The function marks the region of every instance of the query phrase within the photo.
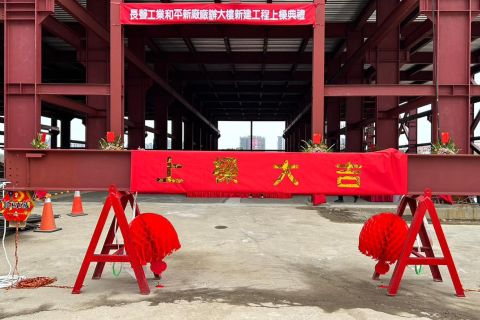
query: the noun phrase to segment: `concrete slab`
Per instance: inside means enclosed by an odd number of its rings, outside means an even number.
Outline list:
[[[139,295],[135,281],[124,271],[118,279],[113,276],[111,264],[106,267],[103,280],[91,280],[91,268],[81,295],[71,295],[68,289],[50,288],[2,291],[0,298],[0,318],[19,319],[175,319],[399,319],[403,318],[426,319],[478,319],[480,312],[480,292],[467,292],[467,298],[456,298],[446,269],[442,268],[444,283],[434,283],[427,273],[417,276],[412,269],[407,270],[398,297],[387,297],[385,289],[378,286],[388,284],[389,275],[379,282],[370,279],[375,262],[359,253],[357,249],[358,235],[362,226],[360,219],[350,213],[326,214],[323,210],[294,203],[240,203],[236,201],[225,201],[221,203],[198,203],[166,202],[153,195],[139,203],[143,212],[163,213],[176,227],[182,243],[182,249],[167,259],[168,268],[160,282],[165,288],[154,288],[157,282],[148,274],[152,292],[149,296]],[[19,270],[22,275],[58,277],[57,285],[73,285],[76,276],[101,208],[92,196],[92,201],[83,201],[88,216],[73,218],[64,215],[70,211],[70,202],[54,202],[54,213],[63,215],[56,224],[64,230],[53,234],[21,233],[19,252],[20,259]],[[465,288],[478,291],[480,287],[479,259],[480,225],[445,225],[444,229]],[[12,258],[14,237],[7,237],[7,248]],[[0,260],[0,274],[8,272],[5,262]]]

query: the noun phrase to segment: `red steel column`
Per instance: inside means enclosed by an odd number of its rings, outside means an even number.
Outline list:
[[[124,34],[122,25],[120,23],[120,5],[124,0],[110,0],[110,99],[109,122],[109,129],[117,135],[121,135],[123,138],[124,126]]]
[[[86,49],[85,53],[86,61],[86,79],[87,83],[105,84],[109,82],[109,58],[108,45],[90,29],[86,28]],[[87,116],[86,121],[86,149],[98,149],[98,143],[100,139],[106,135],[107,127],[107,116]],[[87,3],[87,8],[103,26],[108,27],[108,7],[107,2],[95,0],[89,0]],[[103,110],[108,110],[109,104],[109,96],[87,96],[87,105]]]
[[[192,125],[192,150],[199,150],[198,147],[198,134],[197,123],[196,119],[192,118],[191,127]]]
[[[66,116],[61,118],[60,117],[61,123],[61,149],[70,149],[71,141],[71,122],[73,118],[70,116]]]
[[[324,135],[324,94],[325,90],[324,86],[325,82],[324,76],[325,66],[325,0],[315,0],[316,8],[316,20],[313,32],[313,44],[312,79],[313,83],[312,96],[312,133],[319,133]]]
[[[155,93],[155,112],[154,117],[155,125],[154,123],[155,129],[159,131],[154,137],[154,149],[165,150],[167,149],[168,129],[168,106],[172,103],[173,99],[171,96],[166,94],[164,90],[158,87],[152,89]],[[161,63],[155,63],[155,71],[157,74],[168,82],[168,65]]]
[[[54,0],[26,0],[24,1],[3,1],[4,37],[4,89],[5,121],[5,148],[31,148],[31,142],[40,131],[41,101],[36,93],[37,84],[41,83],[42,39],[42,30],[41,23],[48,14],[54,10]]]
[[[172,150],[182,150],[182,113],[180,109],[182,107],[177,104],[173,104],[172,107],[171,113],[172,127]]]
[[[189,119],[184,122],[184,150],[193,150],[193,122]]]
[[[399,84],[399,64],[398,60],[399,56],[400,41],[399,34],[399,27],[395,27],[377,46],[377,60],[376,64],[377,84]],[[376,145],[377,149],[398,148],[398,116],[392,116],[388,118],[381,116],[382,111],[398,107],[399,101],[398,97],[377,97],[376,126]],[[400,0],[383,0],[377,2],[377,14],[376,12],[377,25],[381,25],[398,4]]]
[[[128,128],[128,141],[129,149],[145,148],[145,120],[146,98],[146,93],[149,86],[149,82],[141,71],[135,65],[130,64],[127,72],[126,93],[128,112],[128,121],[134,125]],[[143,61],[145,60],[145,40],[141,34],[131,34],[128,40],[128,47],[133,54]]]
[[[326,100],[327,106],[326,110],[327,122],[327,145],[330,146],[334,145],[333,150],[340,151],[340,110],[342,98],[336,97],[327,97]],[[332,62],[328,64],[327,75],[328,79],[332,78],[338,71],[341,67],[341,61],[339,57],[336,57]],[[343,76],[337,81],[344,81]]]
[[[435,31],[434,47],[436,60],[434,64],[434,81],[440,85],[461,86],[468,89],[466,95],[439,97],[438,104],[438,119],[436,107],[433,108],[432,127],[432,141],[437,141],[440,132],[449,132],[452,139],[460,149],[460,153],[468,154],[471,150],[470,143],[470,125],[471,121],[470,106],[470,74],[471,52],[471,25],[473,17],[472,9],[478,10],[478,2],[467,0],[434,1],[432,8],[432,2],[422,0],[420,8],[433,22]],[[432,15],[432,9],[436,11],[434,19]]]
[[[154,101],[155,105],[154,124],[155,129],[159,132],[154,134],[154,150],[167,150],[167,135],[168,113],[168,106],[167,102],[166,97],[159,92],[156,91]]]
[[[345,102],[346,104],[345,114],[346,120],[346,151],[351,152],[362,152],[362,144],[363,138],[362,133],[362,129],[358,124],[362,119],[362,97],[347,97]],[[346,74],[346,78],[347,84],[362,84],[363,80],[363,60],[359,60],[352,65],[348,70]],[[364,41],[363,36],[361,32],[353,32],[348,34],[347,40],[347,60],[363,45]]]
[[[333,149],[339,151],[339,146],[340,140],[339,136],[340,124],[340,98],[333,97],[335,98],[328,98],[327,101],[326,115],[327,117],[327,145],[330,146],[334,145]]]
[[[414,120],[410,121],[409,121],[407,125],[408,129],[408,153],[411,153],[416,154],[417,152],[417,146],[416,146],[418,142],[417,137],[417,119]],[[417,114],[417,110],[412,110],[408,114],[413,115]]]

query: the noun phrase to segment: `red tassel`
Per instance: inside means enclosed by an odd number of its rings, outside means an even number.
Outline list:
[[[114,132],[107,132],[107,136],[106,136],[108,144],[109,143],[113,143],[115,140],[115,136]]]
[[[441,141],[443,145],[444,143],[444,145],[448,144],[450,140],[449,133],[450,132],[442,132],[441,135]]]
[[[318,133],[314,133],[313,138],[313,143],[316,144],[321,144],[322,136],[322,135]]]

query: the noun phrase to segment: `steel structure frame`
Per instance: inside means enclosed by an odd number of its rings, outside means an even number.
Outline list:
[[[410,128],[415,108],[432,102],[432,138],[435,142],[440,132],[448,131],[464,155],[479,149],[472,145],[472,132],[478,125],[480,117],[472,114],[471,105],[480,95],[480,88],[472,83],[471,77],[479,60],[480,52],[472,51],[471,39],[480,36],[480,25],[472,20],[480,13],[480,0],[369,0],[353,23],[325,23],[326,0],[317,0],[317,20],[314,28],[274,28],[232,27],[218,29],[211,26],[181,27],[174,31],[168,27],[126,30],[120,25],[118,11],[121,0],[111,0],[107,8],[98,1],[88,1],[86,9],[74,0],[0,0],[0,16],[4,31],[4,95],[7,178],[16,182],[15,188],[41,187],[39,178],[57,176],[59,161],[69,161],[68,170],[84,173],[85,162],[100,168],[118,164],[118,172],[124,172],[129,155],[102,154],[97,151],[28,151],[31,141],[41,129],[42,104],[54,120],[61,120],[61,148],[70,148],[69,120],[80,114],[85,120],[87,131],[86,148],[93,149],[106,130],[121,134],[128,128],[131,148],[143,147],[145,132],[155,132],[155,147],[166,148],[166,122],[169,117],[174,120],[172,137],[175,148],[182,148],[182,121],[184,125],[185,148],[200,150],[215,150],[218,137],[217,121],[231,117],[253,119],[262,110],[261,116],[287,120],[285,134],[287,151],[295,151],[300,140],[309,138],[312,133],[324,133],[330,142],[339,143],[339,133],[347,134],[347,151],[364,151],[363,130],[367,124],[376,123],[376,143],[379,148],[398,147],[399,113],[410,112],[401,122]],[[411,156],[411,192],[421,192],[425,186],[436,183],[444,193],[467,194],[480,192],[472,183],[465,187],[463,176],[478,180],[480,176],[473,168],[477,158],[466,156],[449,157]],[[50,53],[42,41],[42,33],[54,34],[77,50],[77,60],[86,70],[85,83],[45,83],[41,73],[45,68],[41,53]],[[229,38],[255,36],[268,38],[298,36],[304,39],[299,51],[294,53],[233,53]],[[197,53],[189,37],[223,37],[227,51],[225,55]],[[78,181],[69,180],[70,185],[55,182],[55,186],[82,189],[105,187],[112,183],[125,187],[127,182],[113,175],[102,176],[98,186],[88,181],[90,175],[73,175]],[[183,38],[190,53],[172,55],[162,50],[149,36],[170,37],[173,32]],[[262,72],[209,72],[204,64],[219,63],[252,63],[262,63]],[[271,87],[261,84],[260,88],[238,85],[243,81],[249,81],[253,75],[267,80],[287,76],[286,87]],[[55,3],[60,6],[84,27],[84,31],[72,24],[62,23],[52,16]],[[144,125],[146,96],[158,104],[154,117],[155,130]],[[231,101],[242,99],[244,93],[262,90],[256,107],[250,106],[247,98],[237,109]],[[170,63],[198,64],[202,72],[169,72]],[[291,71],[282,74],[264,70],[265,63],[281,64],[287,62],[294,63]],[[307,63],[309,54],[304,50],[312,37],[312,72],[297,70],[300,64]],[[331,54],[325,55],[326,38],[334,36],[344,37]],[[443,185],[437,178],[439,172],[456,172],[451,176],[455,189]],[[187,88],[179,80],[193,79],[200,76],[205,78],[204,86],[192,85]],[[269,108],[268,91],[282,96],[279,105]],[[294,105],[289,105],[288,92],[309,97]],[[312,90],[291,83],[297,79],[311,80]],[[434,53],[421,51],[421,47],[433,39]],[[230,79],[233,84],[220,87],[214,80]],[[429,17],[425,22],[415,21],[419,12]],[[66,59],[52,51],[46,59]],[[373,24],[367,19],[377,11],[377,23]],[[202,90],[206,90],[213,100],[203,99]],[[346,119],[346,129],[340,130],[340,119]],[[124,120],[126,99],[128,106],[128,120]],[[412,132],[409,144],[414,146],[416,141]],[[129,38],[128,49],[124,45],[125,33]],[[434,72],[423,70],[432,63]],[[125,61],[129,81],[125,82]]]

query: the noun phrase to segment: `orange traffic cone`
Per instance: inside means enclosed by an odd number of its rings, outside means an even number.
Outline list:
[[[82,216],[88,215],[84,213],[84,212],[81,199],[80,191],[75,191],[73,201],[71,212],[72,213],[66,215],[73,217]]]
[[[38,228],[33,231],[38,232],[42,232],[49,233],[61,230],[61,228],[57,228],[55,222],[55,220],[52,207],[51,199],[49,195],[45,198],[41,221],[39,228]]]

